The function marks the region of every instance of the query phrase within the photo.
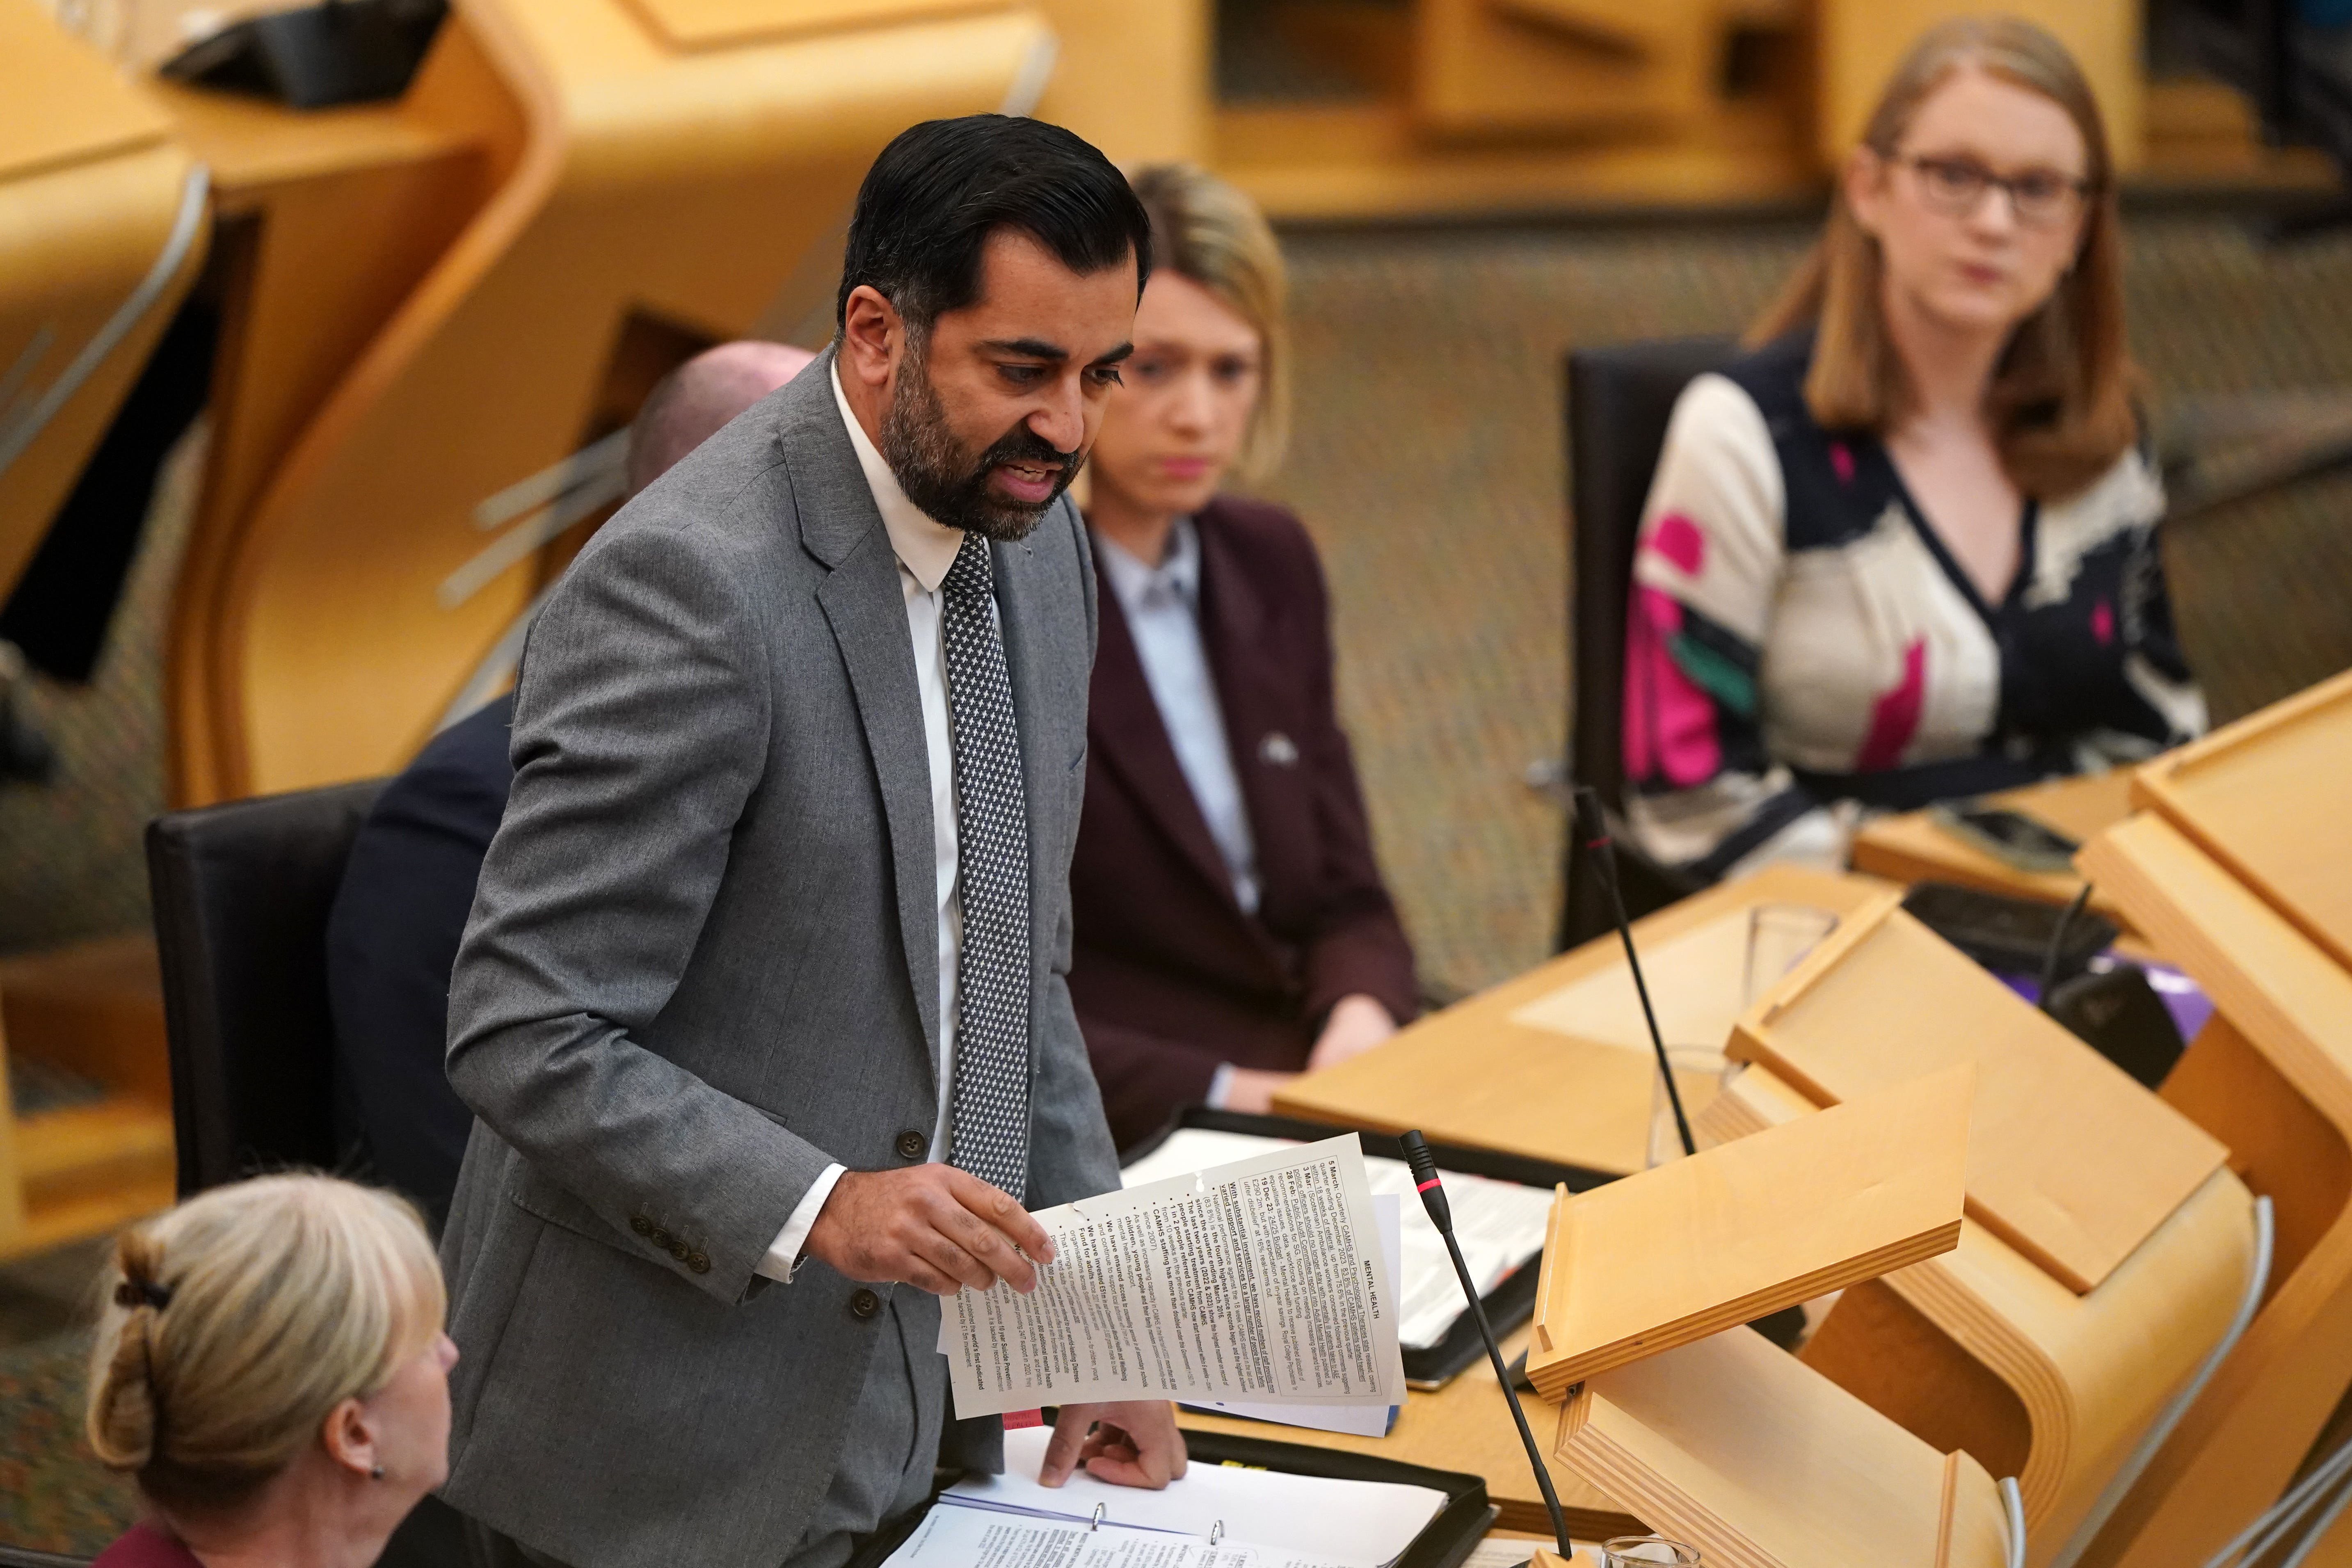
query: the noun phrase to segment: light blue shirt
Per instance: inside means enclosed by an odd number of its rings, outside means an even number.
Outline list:
[[[1201,630],[1199,616],[1201,552],[1197,531],[1191,518],[1178,518],[1171,532],[1163,558],[1157,565],[1148,564],[1098,532],[1094,535],[1097,563],[1124,613],[1150,689],[1186,781],[1229,872],[1235,896],[1244,912],[1255,913],[1260,899],[1254,840]]]

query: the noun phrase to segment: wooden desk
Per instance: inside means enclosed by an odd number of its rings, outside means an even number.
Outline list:
[[[1499,1508],[1498,1529],[1548,1532],[1549,1521],[1517,1429],[1490,1365],[1483,1358],[1439,1391],[1411,1393],[1392,1431],[1382,1438],[1370,1438],[1179,1411],[1180,1426],[1192,1429],[1299,1443],[1486,1477],[1491,1503]],[[1572,1534],[1585,1540],[1641,1532],[1647,1528],[1595,1489],[1552,1460],[1549,1472]],[[1539,1448],[1550,1453],[1562,1408],[1522,1390],[1522,1399]],[[1524,1330],[1503,1342],[1507,1360],[1527,1348]]]
[[[2056,904],[2067,903],[2081,891],[2082,879],[2073,874],[2037,874],[2019,870],[1974,847],[1936,826],[1923,810],[1879,818],[1863,826],[1851,852],[1854,870],[1906,884],[1933,879]],[[1990,797],[1992,804],[2019,811],[2085,843],[2131,814],[2131,773],[2119,769],[2106,773],[2048,782]],[[2095,889],[2089,907],[2129,928],[2124,913],[2112,898]]]
[[[1370,1053],[1290,1083],[1275,1100],[1278,1113],[1391,1133],[1417,1127],[1433,1139],[1503,1151],[1620,1175],[1644,1166],[1654,1065],[1618,938],[1612,933],[1413,1025]],[[1739,1009],[1747,910],[1759,904],[1786,902],[1851,914],[1888,889],[1873,879],[1776,867],[1692,897],[1634,924],[1635,941],[1668,1043],[1723,1048]]]

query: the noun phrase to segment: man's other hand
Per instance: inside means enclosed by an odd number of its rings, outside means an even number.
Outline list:
[[[1050,1264],[1055,1255],[1052,1241],[1016,1200],[988,1183],[947,1164],[929,1163],[913,1168],[873,1173],[845,1172],[838,1179],[810,1230],[803,1250],[855,1281],[904,1283],[945,1297],[966,1286],[985,1290],[1003,1279],[1024,1294],[1035,1289],[1036,1275],[1030,1259]]]
[[[1183,1436],[1175,1425],[1173,1405],[1164,1401],[1129,1401],[1063,1405],[1045,1453],[1039,1479],[1047,1488],[1062,1487],[1075,1468],[1082,1468],[1099,1480],[1157,1490],[1185,1473],[1188,1460]]]

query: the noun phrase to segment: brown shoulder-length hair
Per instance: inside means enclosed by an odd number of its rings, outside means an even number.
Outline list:
[[[1280,246],[1255,203],[1235,186],[1191,163],[1176,163],[1146,166],[1131,174],[1131,185],[1150,217],[1154,268],[1166,268],[1206,289],[1255,330],[1260,340],[1260,394],[1234,465],[1234,477],[1248,484],[1270,478],[1287,443],[1289,378],[1286,269]]]
[[[1894,157],[1920,104],[1956,72],[1971,68],[2046,96],[2065,110],[2083,136],[2088,157],[2084,227],[2075,262],[2043,305],[2017,327],[1996,368],[1987,399],[2004,467],[2023,492],[2051,500],[2078,491],[2103,474],[2137,438],[2132,397],[2137,379],[2125,341],[2118,215],[2110,151],[2094,94],[2074,58],[2053,36],[2028,20],[2004,16],[1958,18],[1927,31],[1894,72],[1864,132],[1862,142],[1883,159]],[[1913,394],[1884,323],[1880,244],[1863,229],[1845,202],[1842,180],[1835,188],[1825,232],[1782,293],[1751,328],[1748,341],[1756,345],[1811,324],[1818,331],[1804,390],[1809,409],[1823,427],[1885,432],[1906,410]]]

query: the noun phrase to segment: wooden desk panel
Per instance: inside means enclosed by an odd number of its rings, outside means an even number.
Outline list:
[[[1381,1046],[1346,1063],[1295,1080],[1275,1098],[1278,1113],[1386,1132],[1418,1128],[1435,1140],[1513,1152],[1619,1175],[1644,1166],[1654,1067],[1645,1041],[1621,1044],[1612,1037],[1622,1022],[1613,1004],[1595,1008],[1596,1039],[1524,1021],[1525,1009],[1611,971],[1625,973],[1622,945],[1612,933],[1410,1026]],[[1695,896],[1633,925],[1654,997],[1686,984],[1712,985],[1714,976],[1678,976],[1653,966],[1650,958],[1718,921],[1761,903],[1799,903],[1847,914],[1887,892],[1886,885],[1872,879],[1778,866]],[[1735,1015],[1724,1011],[1710,1039],[1670,1040],[1669,1044],[1723,1046]],[[1683,950],[1702,960],[1711,952],[1704,943]]]
[[[2078,1292],[2095,1289],[2223,1163],[2229,1151],[1892,903],[1853,917],[1805,961],[1784,985],[1739,1021],[1732,1055],[1763,1062],[1820,1104],[1837,1103],[1964,1062],[1979,1072],[1969,1162],[1969,1215]]]
[[[2159,812],[2245,885],[2254,889],[2340,963],[2352,967],[2352,670],[2148,763],[2134,775],[2134,797]]]

